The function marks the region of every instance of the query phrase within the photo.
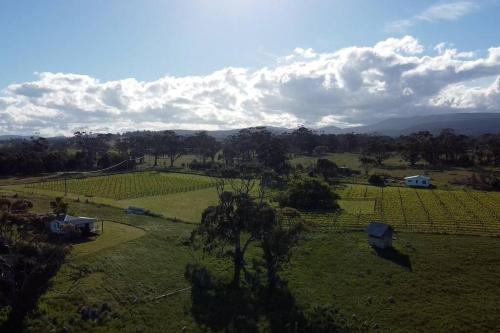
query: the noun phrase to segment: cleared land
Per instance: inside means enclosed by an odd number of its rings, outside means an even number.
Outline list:
[[[429,166],[423,161],[419,161],[418,165],[414,167],[409,166],[407,162],[403,161],[400,156],[396,155],[384,161],[383,165],[374,168],[370,170],[370,174],[376,173],[389,175],[394,178],[402,180],[403,177],[411,175],[421,174],[425,173],[431,177],[433,184],[437,185],[440,189],[447,189],[457,187],[453,184],[460,182],[469,177],[476,171],[469,168],[454,167],[446,169],[434,169]],[[333,153],[320,157],[328,159],[334,162],[339,166],[345,166],[357,170],[363,170],[359,161],[360,154],[352,153]],[[319,157],[316,156],[298,156],[291,159],[291,162],[294,166],[300,164],[304,166],[314,165]],[[366,183],[366,178],[363,174],[358,177],[353,178],[353,182],[362,182]],[[485,168],[485,170],[498,171],[498,168]]]
[[[360,232],[338,233],[328,229],[310,232],[293,255],[291,263],[283,273],[298,304],[305,307],[332,304],[348,317],[367,324],[371,328],[378,327],[377,332],[484,332],[497,330],[500,286],[498,278],[500,267],[500,240],[496,238],[467,236],[400,233],[395,242],[395,257],[382,257],[368,246],[365,234]],[[165,219],[125,215],[120,209],[100,205],[71,202],[71,214],[93,216],[121,221],[144,228],[144,235],[122,242],[115,242],[85,255],[72,256],[52,281],[51,287],[40,299],[36,310],[27,321],[27,332],[58,331],[63,327],[72,332],[124,332],[152,331],[179,332],[184,328],[188,332],[203,332],[189,312],[191,304],[190,292],[186,291],[152,302],[153,297],[189,286],[183,276],[187,262],[202,261],[221,277],[231,273],[227,264],[192,251],[184,244],[192,229],[191,225],[173,222]],[[84,306],[98,308],[106,303],[111,310],[107,316],[97,321],[83,319],[79,311]],[[49,197],[33,196],[36,211],[48,211]]]
[[[343,210],[340,214],[328,213],[305,213],[306,218],[325,228],[344,230],[363,230],[371,220],[379,220],[391,224],[398,231],[483,235],[496,236],[500,235],[500,193],[475,191],[460,189],[451,190],[433,189],[414,189],[402,187],[379,187],[357,184],[340,185],[334,190],[342,196],[339,203]],[[85,196],[91,201],[123,208],[130,206],[140,206],[167,217],[193,223],[199,223],[204,208],[217,202],[213,179],[205,176],[186,174],[149,171],[89,178],[68,180],[67,185],[70,199]],[[64,191],[64,179],[17,186],[17,189],[51,195],[62,195]]]

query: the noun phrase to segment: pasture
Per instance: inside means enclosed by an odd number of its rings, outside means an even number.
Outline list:
[[[367,245],[365,233],[359,232],[339,233],[329,229],[320,229],[309,233],[292,256],[292,261],[282,274],[289,282],[289,288],[297,303],[303,308],[331,304],[351,320],[366,323],[369,332],[446,332],[493,331],[497,329],[500,286],[498,279],[500,242],[497,238],[468,236],[400,233],[395,242],[398,258],[381,257]],[[228,275],[228,263],[209,256],[203,256],[185,245],[193,226],[161,218],[130,216],[117,208],[80,202],[70,202],[70,214],[92,216],[120,221],[143,228],[138,236],[136,228],[122,225],[106,229],[102,239],[95,242],[76,244],[67,262],[52,281],[51,286],[39,300],[36,310],[26,321],[27,332],[58,331],[63,327],[72,332],[103,332],[176,331],[199,332],[205,331],[190,313],[191,301],[190,292],[186,291],[157,300],[152,299],[167,292],[186,288],[188,284],[183,277],[185,264],[200,261],[221,277]],[[83,307],[100,308],[105,304],[110,310],[96,320],[85,320],[79,312]],[[50,198],[38,194],[26,197],[34,202],[36,212],[48,211]],[[123,234],[133,233],[132,238],[115,241]]]
[[[421,161],[414,167],[409,166],[407,162],[403,161],[399,155],[395,155],[385,160],[383,165],[375,167],[368,172],[371,174],[375,173],[388,175],[392,178],[402,180],[405,176],[421,174],[427,174],[432,178],[432,182],[441,189],[448,189],[455,188],[456,184],[471,176],[475,172],[481,170],[478,167],[474,168],[453,167],[447,168],[433,168]],[[334,162],[339,166],[344,166],[356,170],[363,170],[359,161],[360,153],[331,153],[320,157],[328,159]],[[289,161],[294,165],[310,166],[315,164],[318,158],[317,156],[296,156]],[[352,179],[355,182],[366,183],[366,178],[363,174]],[[485,170],[498,172],[498,168],[484,167]]]
[[[384,188],[361,184],[343,184],[334,188],[341,198],[339,202],[342,209],[342,213],[331,213],[311,212],[303,214],[306,218],[322,227],[340,230],[363,230],[371,220],[379,220],[393,225],[397,231],[498,236],[500,232],[500,194],[496,192],[483,192],[464,189],[418,189],[390,186]],[[169,218],[178,219],[192,223],[199,223],[203,211],[207,206],[215,204],[217,200],[213,179],[205,176],[188,174],[148,171],[68,180],[67,187],[69,198],[85,198],[90,201],[122,208],[130,206],[140,206]],[[14,186],[12,189],[52,195],[64,195],[64,180],[61,179]]]

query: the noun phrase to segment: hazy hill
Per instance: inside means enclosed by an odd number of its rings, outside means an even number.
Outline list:
[[[445,128],[453,128],[458,134],[473,135],[479,135],[487,133],[496,133],[500,132],[500,113],[456,113],[452,114],[446,114],[422,116],[391,118],[370,125],[341,129],[334,127],[326,127],[321,129],[322,132],[335,134],[342,133],[376,133],[395,136],[426,130],[434,133],[438,133]]]

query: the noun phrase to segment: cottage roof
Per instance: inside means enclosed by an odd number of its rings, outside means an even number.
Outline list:
[[[422,178],[429,179],[429,177],[428,176],[420,175],[415,175],[411,176],[408,176],[403,179],[411,179]]]
[[[92,218],[84,217],[77,217],[66,214],[64,215],[60,215],[56,217],[55,221],[62,223],[70,223],[75,225],[96,222],[96,219]]]
[[[389,225],[384,223],[376,222],[371,222],[368,227],[367,232],[369,236],[378,237],[382,237],[388,232],[392,231],[392,227]]]

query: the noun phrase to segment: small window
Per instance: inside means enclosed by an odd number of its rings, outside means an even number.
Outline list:
[[[423,185],[426,185],[427,182],[424,180],[422,182]]]
[[[418,184],[418,180],[416,180],[415,183]]]

